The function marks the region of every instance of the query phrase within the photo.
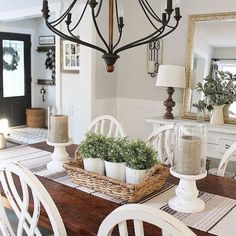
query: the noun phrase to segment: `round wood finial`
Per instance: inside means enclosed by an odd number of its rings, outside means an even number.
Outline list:
[[[108,73],[109,72],[110,73],[114,71],[114,65],[107,65],[106,69]]]

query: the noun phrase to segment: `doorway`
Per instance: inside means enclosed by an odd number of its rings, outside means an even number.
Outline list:
[[[20,126],[26,124],[26,108],[31,107],[31,36],[27,34],[6,33],[0,32],[0,69],[0,118],[6,118],[9,122],[9,126]]]

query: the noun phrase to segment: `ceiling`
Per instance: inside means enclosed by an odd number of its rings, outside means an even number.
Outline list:
[[[216,47],[236,47],[236,20],[230,20],[226,21],[216,21],[202,22],[198,22],[196,25],[196,30],[195,32],[207,41],[211,46]]]

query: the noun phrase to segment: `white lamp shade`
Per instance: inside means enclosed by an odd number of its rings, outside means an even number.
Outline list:
[[[173,65],[160,65],[158,71],[156,82],[156,86],[163,87],[169,87],[180,88],[184,88],[185,86],[185,80],[184,82],[185,74],[185,67],[181,66]]]

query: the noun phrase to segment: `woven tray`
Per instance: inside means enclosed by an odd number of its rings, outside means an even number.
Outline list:
[[[64,167],[67,171],[70,179],[75,183],[81,186],[87,187],[95,191],[103,193],[108,195],[122,200],[129,203],[136,202],[155,191],[161,188],[164,184],[169,174],[169,169],[159,164],[158,164],[151,168],[146,178],[142,183],[136,184],[130,184],[121,182],[113,179],[106,176],[101,176],[93,172],[88,171],[84,170],[83,163],[82,159],[74,159],[73,161],[65,162]]]

